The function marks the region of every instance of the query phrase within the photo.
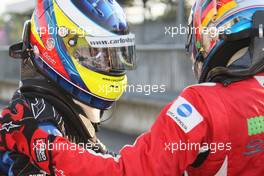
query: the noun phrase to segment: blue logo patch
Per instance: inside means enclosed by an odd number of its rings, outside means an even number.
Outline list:
[[[184,104],[180,105],[177,109],[177,112],[180,116],[185,117],[189,117],[192,113],[193,112],[192,107],[188,104]]]

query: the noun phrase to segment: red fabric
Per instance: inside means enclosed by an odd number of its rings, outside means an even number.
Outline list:
[[[32,161],[35,161],[38,166],[50,173],[49,165],[51,160],[49,153],[46,146],[47,146],[49,138],[49,134],[41,129],[36,129],[38,128],[38,124],[37,120],[33,118],[33,115],[28,105],[23,98],[24,97],[20,97],[11,102],[10,106],[4,109],[2,114],[0,126],[0,130],[2,134],[0,138],[0,151],[6,151],[6,149],[13,151],[22,153],[30,157]],[[45,143],[42,148],[36,148],[37,143],[35,142],[38,140],[45,140]]]
[[[217,7],[218,9],[225,5],[226,4],[233,1],[234,0],[220,0],[219,2],[218,0]]]
[[[17,121],[21,120],[24,116],[24,106],[26,106],[21,104],[17,104],[15,105],[16,113],[13,113],[9,110],[11,109],[6,108],[3,110],[1,115],[4,117],[5,116],[8,114],[9,114],[11,118],[15,121]]]
[[[50,163],[51,157],[50,159],[48,144],[49,146],[48,139],[49,134],[46,132],[39,129],[35,131],[31,139],[31,154],[32,158],[36,163],[38,166],[44,170],[46,170],[49,174],[50,172]],[[37,157],[37,153],[38,143],[35,141],[39,139],[43,139],[45,142],[46,143],[42,143],[40,147],[42,147],[47,150],[43,151],[43,155],[44,155],[46,159],[42,161],[38,161]]]
[[[212,3],[211,1],[202,13],[202,21],[203,21],[210,11],[212,9],[216,6],[215,5],[214,3],[215,3],[213,0]]]
[[[190,175],[212,176],[216,174],[221,167],[226,157],[228,158],[227,171],[227,175],[254,176],[259,176],[263,175],[264,171],[263,163],[264,159],[264,133],[253,135],[248,135],[248,124],[247,119],[264,115],[264,88],[255,78],[239,82],[226,87],[221,84],[211,85],[199,85],[190,87],[184,90],[181,96],[194,106],[203,117],[203,121],[186,134],[172,118],[166,115],[168,110],[173,103],[171,103],[163,109],[150,131],[139,137],[134,145],[124,147],[120,152],[120,157],[115,159],[107,156],[100,156],[88,151],[84,153],[80,151],[68,150],[54,150],[52,153],[54,167],[67,175],[72,175],[113,176],[117,175],[136,176],[140,176],[144,175],[151,176],[156,176],[171,175],[180,176],[186,169]],[[232,150],[217,150],[215,154],[211,153],[202,166],[196,169],[190,167],[196,158],[199,151],[195,150],[176,151],[172,152],[165,149],[165,144],[172,143],[181,143],[179,142],[192,143],[201,143],[205,142],[214,143],[226,143],[231,142]],[[70,144],[67,140],[59,137],[55,140],[54,144]],[[249,146],[251,140],[258,140],[259,143]],[[258,151],[251,155],[244,155],[248,151]]]

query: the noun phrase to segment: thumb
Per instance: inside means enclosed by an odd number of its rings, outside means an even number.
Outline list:
[[[12,134],[6,134],[5,137],[1,143],[3,143],[3,147],[0,147],[1,148],[5,151],[7,150],[14,151],[14,150],[16,143],[15,139],[13,138]]]

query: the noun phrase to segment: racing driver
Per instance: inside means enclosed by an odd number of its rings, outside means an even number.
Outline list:
[[[20,103],[16,107],[18,113],[9,113],[8,109],[3,112],[1,121],[2,141],[2,150],[11,150],[23,153],[30,157],[33,162],[48,172],[52,172],[48,166],[52,165],[66,175],[79,175],[104,176],[113,175],[140,176],[145,175],[149,176],[174,175],[179,176],[183,174],[206,176],[227,176],[262,176],[264,172],[263,164],[264,160],[264,31],[264,0],[197,0],[193,7],[189,22],[189,31],[187,49],[191,50],[195,74],[200,84],[188,87],[173,101],[164,108],[149,131],[139,137],[133,145],[124,147],[117,157],[106,155],[99,155],[90,150],[82,154],[75,150],[49,150],[47,146],[70,145],[69,141],[65,138],[48,134],[37,127],[37,121],[33,118],[26,104]],[[7,125],[11,125],[13,129],[6,130]],[[45,156],[45,160],[39,156]],[[36,147],[37,143],[42,145]],[[185,147],[181,147],[184,143]]]

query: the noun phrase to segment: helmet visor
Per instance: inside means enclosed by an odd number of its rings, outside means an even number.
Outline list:
[[[106,72],[117,71],[133,70],[136,66],[135,35],[130,33],[129,35],[125,35],[109,37],[100,37],[84,36],[80,36],[68,39],[68,45],[71,49],[70,55],[74,57],[81,65],[90,69]]]

